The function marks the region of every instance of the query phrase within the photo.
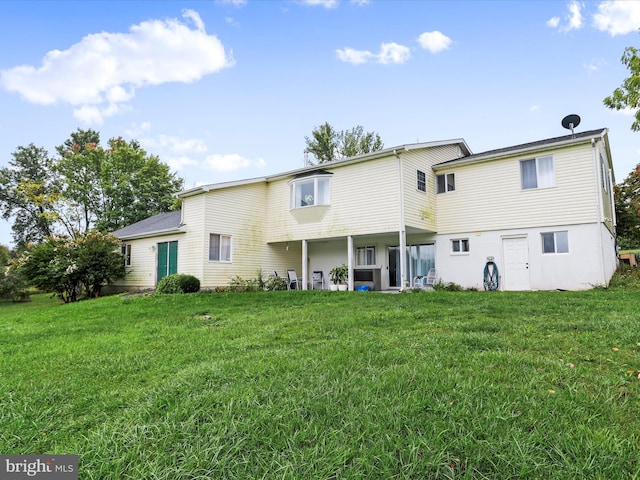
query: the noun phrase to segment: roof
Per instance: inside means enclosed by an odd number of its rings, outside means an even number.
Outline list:
[[[442,162],[434,166],[434,169],[444,166],[450,166],[453,164],[461,164],[493,159],[505,156],[532,151],[537,151],[561,146],[587,142],[594,138],[604,137],[608,130],[604,128],[584,132],[541,140],[523,144],[497,149],[469,155],[463,157]]]
[[[181,210],[158,214],[113,232],[119,239],[129,239],[156,235],[164,233],[180,232],[181,220]]]
[[[418,149],[431,148],[450,145],[459,145],[462,155],[470,155],[471,151],[463,138],[437,141],[408,144],[387,148],[373,152],[343,159],[328,163],[309,166],[289,171],[268,176],[237,181],[203,185],[182,191],[176,194],[177,198],[182,198],[218,189],[250,184],[260,182],[267,182],[290,177],[300,177],[321,172],[325,174],[331,173],[323,169],[355,163],[367,161],[386,156],[393,155]]]

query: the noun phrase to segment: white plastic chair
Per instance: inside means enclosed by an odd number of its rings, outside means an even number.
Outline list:
[[[414,277],[414,281],[413,283],[415,288],[432,289],[434,284],[436,280],[436,268],[431,268],[426,275],[423,276],[421,275]]]
[[[287,289],[290,290],[295,289],[295,290],[299,289],[299,284],[297,275],[295,271],[296,270],[287,270]]]
[[[312,289],[316,289],[316,285],[318,284],[320,285],[320,289],[323,290],[324,288],[324,278],[323,271],[313,271],[312,274],[312,280],[311,285]]]

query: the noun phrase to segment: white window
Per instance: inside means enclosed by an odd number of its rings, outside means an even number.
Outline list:
[[[522,189],[546,188],[555,186],[555,175],[553,157],[551,156],[546,156],[520,162],[521,176],[521,185]]]
[[[124,263],[125,267],[130,267],[131,265],[131,251],[132,245],[130,244],[122,244],[121,247],[121,254],[123,255],[124,259]]]
[[[313,177],[307,177],[293,181],[290,185],[291,204],[291,208],[296,208],[321,205],[329,205],[330,201],[330,178],[326,176],[317,176]]]
[[[357,265],[360,266],[372,266],[376,265],[375,248],[374,246],[370,246],[366,247],[357,247],[356,257]]]
[[[568,253],[569,249],[568,242],[568,232],[564,231],[559,232],[541,233],[542,241],[542,250],[544,254],[551,253]]]
[[[455,191],[455,176],[452,172],[448,174],[437,175],[437,194]]]
[[[452,243],[452,252],[455,253],[465,253],[469,252],[469,240],[467,239],[455,239],[451,241]]]
[[[417,188],[419,191],[426,192],[426,176],[425,172],[418,170],[417,171]]]
[[[210,234],[209,257],[209,261],[226,262],[231,262],[231,236],[216,234]]]

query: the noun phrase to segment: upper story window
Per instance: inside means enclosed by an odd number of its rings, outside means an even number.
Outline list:
[[[358,247],[356,253],[356,260],[358,266],[372,266],[376,265],[375,246],[370,246],[366,247]]]
[[[437,194],[455,191],[455,174],[451,173],[445,174],[437,175]]]
[[[418,170],[417,171],[417,179],[416,177],[417,183],[417,188],[419,191],[426,192],[426,176],[425,172]]]
[[[522,189],[546,188],[555,186],[555,174],[553,158],[552,156],[546,156],[528,160],[524,160],[520,162],[521,178],[521,185]]]
[[[209,255],[209,261],[226,262],[231,262],[231,236],[218,234],[210,234]]]
[[[296,208],[321,205],[330,205],[330,176],[315,176],[300,178],[295,180],[290,183],[290,202],[291,208]]]

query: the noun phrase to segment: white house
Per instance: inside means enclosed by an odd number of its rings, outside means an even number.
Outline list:
[[[491,260],[496,267],[500,290],[578,290],[607,285],[617,265],[612,165],[606,128],[473,154],[463,139],[401,145],[357,157],[260,178],[201,186],[178,193],[183,210],[159,215],[114,232],[123,242],[128,274],[118,288],[135,289],[154,287],[159,279],[172,272],[191,274],[199,278],[204,289],[227,285],[232,277],[255,278],[258,272],[284,274],[295,269],[304,289],[312,287],[312,272],[322,271],[325,278],[335,265],[348,264],[350,290],[362,283],[378,290],[404,289],[434,267],[439,281],[456,283],[465,288],[483,288],[485,265]]]

